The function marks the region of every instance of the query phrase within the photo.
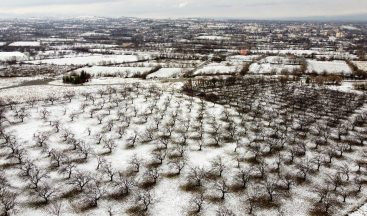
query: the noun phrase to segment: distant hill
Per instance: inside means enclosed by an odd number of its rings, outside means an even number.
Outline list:
[[[319,16],[301,17],[293,17],[283,18],[282,20],[304,21],[328,21],[347,22],[367,22],[367,13],[365,14],[357,14],[349,15],[331,16]]]

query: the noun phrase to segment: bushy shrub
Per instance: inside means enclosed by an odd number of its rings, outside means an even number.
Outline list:
[[[73,74],[66,76],[63,77],[63,83],[74,84],[82,84],[90,81],[91,77],[92,76],[88,73],[84,71],[83,71],[79,74],[73,73]]]

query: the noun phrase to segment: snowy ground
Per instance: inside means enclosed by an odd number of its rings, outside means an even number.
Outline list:
[[[7,87],[19,85],[27,81],[42,79],[44,77],[18,77],[14,78],[0,78],[0,90],[1,88],[5,88]]]
[[[275,54],[288,55],[290,54],[298,56],[311,55],[315,55],[317,59],[326,58],[326,59],[335,58],[344,59],[346,60],[357,59],[359,58],[355,55],[351,54],[347,52],[327,51],[318,49],[302,50],[295,50],[290,49],[286,50],[251,50],[252,53],[259,54]]]
[[[0,61],[8,61],[12,60],[23,61],[28,59],[28,58],[24,53],[18,52],[0,52]]]
[[[58,80],[47,85],[22,87],[0,90],[0,96],[6,101],[22,102],[34,99],[40,100],[34,104],[28,103],[20,104],[6,111],[5,133],[16,137],[17,146],[22,149],[24,158],[30,159],[36,168],[47,174],[48,178],[41,178],[41,184],[51,185],[55,193],[50,196],[50,200],[59,200],[66,215],[106,215],[110,205],[117,215],[126,215],[129,208],[139,203],[137,199],[144,191],[143,186],[158,170],[158,180],[149,190],[154,202],[149,208],[150,215],[186,215],[195,194],[184,190],[183,187],[190,178],[188,174],[192,168],[213,169],[213,161],[220,157],[225,166],[223,177],[231,187],[238,181],[236,177],[238,173],[237,163],[241,163],[241,169],[250,169],[251,174],[258,177],[260,166],[249,162],[253,155],[250,142],[259,136],[269,136],[280,117],[260,118],[254,121],[251,113],[241,115],[234,109],[227,105],[217,105],[181,94],[172,86],[152,81],[141,81],[137,79],[107,78],[98,78],[83,86],[64,85]],[[318,199],[312,188],[322,184],[326,173],[334,173],[334,168],[342,165],[347,162],[352,163],[356,157],[360,157],[359,151],[345,153],[345,158],[335,158],[331,167],[323,166],[319,173],[310,172],[307,183],[293,185],[290,194],[276,193],[277,200],[281,203],[281,208],[255,208],[256,215],[308,215],[312,204]],[[19,191],[17,215],[49,215],[50,205],[31,207],[42,200],[30,187],[32,180],[21,175],[20,165],[16,164],[16,158],[3,156],[12,153],[9,147],[0,147],[0,166],[5,168],[5,175],[12,187]],[[246,193],[230,191],[222,202],[218,197],[220,193],[217,189],[221,178],[213,177],[204,180],[205,196],[202,213],[206,215],[215,215],[219,208],[225,206],[238,215],[246,215]],[[279,109],[278,105],[274,105],[274,93],[260,88],[253,103],[257,110],[268,110],[270,114]],[[230,122],[236,124],[239,136],[243,136],[239,146],[233,141],[221,141],[220,146],[214,147],[215,136],[213,130],[218,126],[223,136],[230,132]],[[66,196],[74,188],[71,183],[77,171],[94,179],[87,183],[86,191]],[[125,176],[130,174],[135,183],[131,188],[132,193],[123,199],[116,200],[113,195],[123,183]],[[100,184],[98,193],[101,197],[96,208],[91,208],[83,211],[79,208],[87,203],[86,197],[92,196],[95,191],[96,178]],[[264,143],[263,152],[269,175],[273,175],[277,155],[265,157],[268,147]],[[307,142],[307,159],[315,159],[312,134]],[[133,167],[130,161],[135,155],[142,160],[140,171],[131,173]],[[343,215],[361,195],[354,197],[350,196],[339,215]],[[68,160],[74,165],[72,178],[68,180],[63,168],[68,165]],[[203,148],[200,152],[198,136],[201,126],[204,131]],[[181,175],[175,174],[177,162],[185,161]],[[40,145],[36,137],[43,134],[48,136],[45,144]],[[162,152],[166,152],[161,164],[151,165],[156,163]],[[293,175],[299,175],[298,166],[291,166]],[[56,165],[55,155],[61,155],[61,166]],[[253,188],[249,185],[250,190],[258,190],[266,196],[265,188]],[[26,115],[22,123],[19,118],[24,106]],[[352,165],[350,176],[354,179],[356,166]],[[288,131],[296,130],[298,120],[294,118],[295,124]],[[166,150],[164,146],[167,140],[161,139],[170,133]],[[114,144],[109,152],[108,144],[111,140]],[[288,159],[288,145],[283,156]],[[246,158],[238,162],[238,154]],[[97,169],[98,161],[106,161]],[[183,148],[184,159],[178,156]],[[112,182],[108,169],[114,173]],[[73,146],[74,140],[79,143],[74,150]],[[68,133],[70,137],[65,140],[63,135]],[[59,132],[55,126],[56,121],[60,128]],[[319,153],[327,156],[323,150]],[[52,102],[51,97],[58,98]],[[203,126],[199,125],[201,117]],[[88,152],[87,159],[84,152]],[[121,179],[119,173],[124,174]],[[241,118],[246,120],[243,124]],[[182,142],[186,143],[180,148]],[[265,90],[266,94],[260,92]]]
[[[228,40],[231,38],[227,37],[220,36],[208,35],[203,35],[205,36],[200,36],[195,39],[206,40]]]
[[[231,62],[223,61],[225,62],[217,63],[211,63],[203,67],[198,69],[199,70],[194,71],[193,75],[198,76],[203,75],[207,75],[226,74],[232,74],[240,72],[243,66],[241,62]]]
[[[328,74],[343,74],[347,75],[352,73],[352,71],[351,69],[345,61],[323,61],[307,60],[308,68],[307,66],[307,71],[308,73],[315,72],[319,74],[322,74],[326,72]]]
[[[113,64],[129,62],[134,62],[138,60],[138,57],[135,55],[91,55],[93,56],[80,57],[60,58],[56,59],[52,59],[38,60],[28,62],[26,63],[39,64],[45,64],[66,65],[96,65]]]
[[[9,46],[22,47],[36,47],[40,46],[40,42],[38,41],[16,41],[18,42],[14,42],[10,44],[9,45]]]
[[[193,70],[193,68],[162,68],[158,70],[158,71],[148,75],[147,77],[148,79],[163,78],[176,78],[181,76],[186,72]]]
[[[362,70],[363,71],[367,71],[367,61],[352,61],[352,63],[356,65],[358,69]]]
[[[104,77],[110,76],[123,77],[127,78],[142,75],[147,73],[153,69],[154,68],[148,67],[117,67],[97,66],[94,66],[90,67],[86,67],[76,70],[76,72],[79,72],[84,71],[91,74],[92,76],[97,77],[101,77],[106,76]]]
[[[256,59],[262,56],[258,55],[249,55],[245,56],[241,55],[234,55],[236,56],[231,56],[227,58],[228,61],[239,62],[251,62]]]
[[[250,73],[257,74],[271,74],[269,73],[279,74],[283,71],[285,71],[292,72],[292,71],[300,69],[300,65],[294,64],[290,64],[288,59],[286,57],[274,56],[269,56],[254,63],[250,65],[249,70]]]
[[[28,110],[30,115],[24,123],[7,127],[6,131],[22,137],[19,141],[27,152],[27,154],[40,169],[47,170],[49,177],[47,181],[56,187],[58,191],[58,196],[67,191],[70,187],[62,176],[58,174],[56,170],[49,169],[48,164],[49,159],[43,156],[43,153],[36,148],[33,149],[33,134],[43,131],[50,130],[45,122],[38,117],[40,110],[44,108],[48,110],[51,115],[47,118],[52,121],[61,121],[63,130],[68,130],[75,134],[75,138],[85,140],[92,149],[93,153],[87,163],[79,163],[76,169],[96,175],[98,175],[98,171],[95,170],[96,162],[96,155],[100,154],[106,160],[106,164],[111,163],[113,169],[117,172],[122,172],[129,169],[129,161],[135,154],[147,163],[155,157],[149,153],[153,150],[155,145],[143,142],[143,135],[145,130],[150,127],[153,123],[154,116],[150,116],[147,123],[140,123],[142,117],[152,104],[157,103],[161,105],[171,97],[172,102],[167,111],[169,114],[179,108],[173,104],[180,103],[185,107],[188,103],[186,98],[179,95],[178,96],[165,93],[156,102],[152,97],[147,101],[144,100],[143,94],[134,99],[134,106],[131,106],[126,114],[136,108],[139,114],[136,118],[132,118],[132,124],[125,132],[124,139],[116,139],[118,134],[103,132],[105,138],[110,137],[115,141],[117,145],[114,149],[112,154],[106,154],[103,145],[98,145],[94,144],[96,135],[105,130],[103,126],[117,115],[120,109],[113,109],[111,115],[106,115],[105,111],[101,110],[94,115],[104,115],[102,126],[88,117],[87,113],[84,115],[80,113],[80,106],[84,103],[83,96],[79,95],[70,103],[56,102],[55,105],[46,106],[40,104]],[[154,207],[149,211],[154,215],[161,215],[161,212],[171,215],[183,215],[186,210],[186,205],[190,198],[189,194],[183,192],[179,192],[180,183],[184,178],[164,178],[165,173],[169,174],[171,169],[170,163],[165,163],[161,169],[162,180],[157,184],[153,191],[155,199]],[[197,152],[192,149],[188,151],[189,164],[192,166],[209,166],[209,161],[217,156],[231,150],[223,148],[215,151],[208,149],[201,152]],[[89,210],[84,213],[90,215],[105,214],[107,210],[107,205],[113,205],[113,209],[124,212],[131,205],[135,204],[133,199],[122,202],[106,199],[100,201],[100,208]],[[18,210],[17,215],[48,215],[47,208],[27,208],[27,191],[25,190],[20,196],[19,201],[23,205]],[[62,140],[59,133],[55,133],[48,138],[51,142],[47,145],[55,151],[66,151],[68,144],[55,144]],[[71,215],[73,211],[77,209],[81,202],[79,197],[68,203],[65,199],[62,203],[64,211]],[[7,173],[12,177],[11,185],[18,188],[27,187],[25,183],[18,177],[16,169]],[[139,144],[133,148],[127,148],[125,144],[133,134],[139,134]],[[71,91],[71,88],[67,88],[53,87],[59,89],[55,95],[52,91],[52,87],[48,87],[47,90],[51,94],[56,97],[60,94],[60,90],[65,91]],[[222,108],[218,106],[209,109],[211,114],[219,113]],[[65,117],[74,113],[78,115],[77,119],[71,122]],[[137,177],[137,181],[143,181],[145,174],[145,167]],[[211,209],[209,204],[206,210],[209,214],[215,213],[215,208]],[[35,89],[28,88],[28,92],[34,95],[39,95]],[[155,106],[153,112],[159,115],[159,106]],[[92,135],[88,136],[87,128],[92,129]],[[190,117],[190,114],[182,116],[183,120]],[[95,104],[98,104],[104,100],[98,98]],[[0,160],[0,164],[3,165],[7,160]],[[182,107],[176,111],[185,112]],[[1,94],[10,94],[6,90]],[[172,143],[172,153],[174,153],[174,146]],[[175,136],[180,137],[178,133],[174,132]],[[45,90],[43,86],[37,88]],[[71,152],[67,155],[73,157]],[[14,95],[15,98],[21,95]],[[65,109],[67,114],[63,114]],[[192,148],[196,148],[193,144]],[[230,160],[229,156],[226,160]]]

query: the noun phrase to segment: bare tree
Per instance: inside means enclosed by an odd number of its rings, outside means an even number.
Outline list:
[[[82,172],[78,171],[73,175],[72,176],[69,181],[69,184],[73,185],[77,187],[78,191],[83,191],[85,186],[91,182],[93,178],[91,177],[89,173]]]
[[[144,174],[145,179],[145,183],[154,184],[156,184],[158,179],[160,176],[160,170],[158,168],[152,167],[150,168],[148,168],[146,172]]]
[[[89,145],[83,142],[79,142],[77,146],[77,149],[76,149],[79,154],[83,155],[83,159],[87,160],[89,155],[92,151]]]
[[[134,154],[130,161],[129,160],[129,164],[133,167],[134,172],[139,172],[140,170],[141,165],[143,161],[141,158],[140,158],[135,154]]]
[[[128,177],[123,174],[124,173],[119,173],[118,177],[115,182],[114,184],[114,188],[115,188],[117,192],[114,192],[120,196],[125,196],[129,195],[132,189],[136,186],[136,182],[135,181],[132,177]]]
[[[114,148],[118,147],[117,146],[113,139],[104,139],[103,141],[104,145],[104,149],[105,147],[108,151],[107,153],[111,154]]]
[[[259,188],[255,187],[250,187],[249,186],[250,190],[247,190],[244,202],[245,204],[246,209],[248,214],[251,215],[252,215],[257,203],[257,201],[259,197]]]
[[[269,200],[271,203],[273,200],[273,198],[276,191],[277,181],[273,178],[267,178],[264,183],[265,184],[263,184],[266,191],[269,197],[268,201]]]
[[[51,205],[48,205],[47,210],[46,210],[49,215],[54,216],[59,216],[63,215],[64,210],[63,205],[64,204],[60,201],[54,201],[49,204]]]
[[[137,140],[138,136],[137,132],[134,131],[132,135],[131,136],[127,138],[127,146],[128,148],[132,148],[135,147]]]
[[[25,160],[25,161],[21,167],[22,173],[21,171],[22,175],[23,176],[29,177],[30,176],[30,172],[35,168],[35,166],[33,162],[29,160]]]
[[[216,181],[214,185],[214,189],[220,192],[221,194],[220,199],[224,200],[223,199],[225,198],[225,194],[229,193],[229,188],[225,179],[221,179],[221,180]]]
[[[236,177],[237,181],[241,183],[242,188],[246,188],[248,183],[249,183],[251,176],[251,169],[241,169],[236,175]]]
[[[36,143],[39,147],[43,147],[44,145],[48,140],[50,136],[51,135],[46,132],[42,132],[44,133],[34,134],[34,139]]]
[[[54,121],[53,124],[52,124],[56,131],[56,133],[59,133],[60,129],[60,125],[61,125],[60,121],[56,120],[58,121]]]
[[[45,107],[44,109],[43,109],[40,111],[41,119],[46,120],[50,113],[49,112]]]
[[[164,159],[166,158],[166,154],[167,154],[165,150],[161,150],[157,151],[154,151],[152,154],[152,155],[154,162],[152,163],[156,163],[160,165],[162,164]]]
[[[31,184],[31,188],[33,189],[37,189],[41,180],[50,177],[47,174],[47,172],[38,168],[39,167],[34,167],[29,173],[29,179]]]
[[[74,170],[76,169],[76,165],[69,161],[68,161],[59,169],[59,173],[66,173],[67,175],[67,177],[65,178],[70,179],[72,175]]]
[[[59,151],[53,150],[51,150],[51,157],[52,165],[54,165],[56,167],[60,167],[61,163],[66,157],[67,156],[63,153]]]
[[[190,199],[189,206],[189,213],[198,214],[202,211],[204,202],[205,201],[204,194],[202,193],[198,193],[200,194],[195,195]]]
[[[327,183],[328,183],[334,186],[334,192],[338,191],[337,190],[343,183],[342,177],[340,173],[336,173],[335,175],[328,175],[327,179]]]
[[[219,208],[216,212],[216,216],[236,216],[236,214],[231,210],[226,207],[223,207],[223,206]]]
[[[52,187],[47,183],[44,183],[42,184],[34,190],[34,193],[39,197],[43,199],[44,203],[46,203],[46,205],[53,196],[54,196],[57,191],[56,189]]]
[[[181,174],[182,169],[185,167],[186,163],[186,158],[175,158],[177,159],[172,159],[174,160],[170,161],[170,164],[173,168],[174,169],[176,170],[176,174],[178,175]]]
[[[305,181],[307,177],[307,175],[310,171],[311,169],[311,165],[308,159],[304,159],[306,160],[302,160],[300,163],[296,164],[296,166],[298,170],[298,171],[302,176],[303,180]]]
[[[84,197],[84,202],[86,202],[89,206],[94,207],[98,206],[98,202],[106,193],[107,192],[105,187],[100,181],[96,180],[95,180],[86,186],[86,190],[83,191]]]
[[[103,175],[104,173],[107,177],[108,176],[110,182],[114,181],[113,180],[113,176],[114,177],[116,173],[114,169],[112,167],[111,163],[106,162],[106,163],[103,164],[101,168]]]
[[[138,192],[135,196],[135,200],[134,198],[135,205],[137,205],[140,211],[145,212],[147,212],[148,211],[150,206],[153,204],[155,199],[153,193],[149,191],[140,191],[142,192]]]
[[[222,175],[224,171],[226,168],[226,167],[221,157],[217,157],[211,161],[211,167],[212,167],[211,171],[216,175],[220,177],[222,177]]]
[[[18,195],[14,192],[11,191],[7,188],[2,188],[0,191],[0,202],[3,207],[2,210],[1,215],[8,216],[12,215],[11,214],[15,209],[17,203],[16,202],[17,197]]]
[[[206,176],[206,173],[204,169],[199,167],[191,167],[189,173],[188,171],[187,178],[188,182],[192,182],[194,185],[195,186],[202,186],[202,182]]]

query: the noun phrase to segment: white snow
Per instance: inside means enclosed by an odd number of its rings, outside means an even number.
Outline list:
[[[157,78],[176,78],[188,71],[192,70],[192,68],[161,68],[156,72],[148,75],[147,77],[148,79]]]
[[[365,204],[360,208],[356,211],[348,215],[351,216],[366,216],[367,214],[367,203]]]
[[[249,68],[249,72],[255,74],[265,74],[274,73],[278,74],[285,70],[289,72],[291,72],[295,70],[300,69],[300,65],[295,64],[291,64],[289,59],[285,57],[277,56],[269,56],[255,63],[251,64]]]
[[[96,77],[103,76],[108,76],[127,77],[131,77],[144,74],[148,72],[153,69],[150,67],[117,67],[97,66],[93,66],[91,67],[86,67],[76,70],[76,72],[79,72],[84,71],[91,74],[91,75]]]
[[[79,36],[83,37],[98,36],[109,36],[109,34],[104,33],[90,32],[86,32],[84,33],[83,33]]]
[[[256,53],[261,53],[265,54],[267,53],[276,54],[280,54],[284,55],[288,54],[301,55],[306,55],[317,54],[321,53],[319,51],[311,50],[293,50],[290,49],[286,50],[251,50],[251,52]]]
[[[16,86],[21,84],[27,81],[36,80],[41,79],[41,77],[14,77],[10,78],[0,78],[0,89],[3,88],[11,87],[12,86]]]
[[[231,56],[226,59],[229,61],[230,61],[237,62],[235,61],[242,62],[250,62],[260,57],[260,55],[246,55],[248,56],[240,55],[234,55],[236,56]]]
[[[350,25],[345,25],[341,26],[342,29],[349,30],[360,30],[360,29],[354,26]]]
[[[356,65],[358,69],[362,70],[363,71],[367,71],[367,61],[352,61],[352,63]]]
[[[205,36],[207,35],[203,36],[199,36],[195,38],[197,39],[204,40],[228,40],[231,38],[227,37],[220,36],[210,35]]]
[[[234,64],[230,62],[223,62],[219,63],[211,63],[207,65],[206,65],[202,68],[200,68],[193,73],[195,75],[206,75],[225,74],[231,74],[239,72],[242,68],[243,65],[238,63],[236,64]]]
[[[25,47],[37,47],[41,45],[39,41],[16,41],[18,42],[14,42],[10,44],[8,45],[10,46]]]
[[[330,51],[325,49],[320,49],[300,50],[285,49],[283,50],[251,50],[252,53],[259,54],[269,54],[284,55],[288,55],[290,54],[298,56],[313,55],[318,59],[326,58],[327,59],[334,58],[345,59],[347,60],[351,59],[355,59],[358,57],[355,55],[351,54],[347,52]]]
[[[68,58],[47,59],[43,60],[37,60],[28,62],[28,63],[37,64],[46,64],[65,65],[96,65],[113,64],[129,62],[134,62],[138,60],[138,57],[135,55],[92,55],[92,56]]]
[[[323,74],[325,72],[328,74],[351,74],[352,72],[351,68],[348,65],[345,61],[321,61],[311,60],[307,60],[308,65],[307,70],[308,73],[315,72],[319,74]]]
[[[8,61],[12,60],[23,61],[28,59],[28,58],[24,53],[18,52],[0,52],[0,61]]]

